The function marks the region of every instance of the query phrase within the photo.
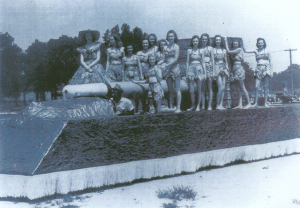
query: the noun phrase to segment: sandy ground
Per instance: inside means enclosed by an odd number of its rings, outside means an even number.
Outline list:
[[[166,190],[176,186],[191,187],[197,194],[195,200],[182,200],[177,203],[177,207],[192,208],[190,207],[201,208],[233,208],[237,207],[250,208],[300,208],[300,154],[255,162],[235,165],[214,169],[200,171],[196,173],[138,183],[89,193],[75,195],[38,202],[31,203],[4,201],[0,201],[0,208],[44,208],[48,207],[59,208],[74,208],[78,207],[87,208],[122,208],[126,207],[135,208],[148,208],[163,207],[163,203],[171,203],[171,199],[161,199],[157,197],[157,190]]]

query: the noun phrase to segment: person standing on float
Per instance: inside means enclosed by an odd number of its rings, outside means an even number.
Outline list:
[[[154,54],[154,57],[157,51],[158,51],[158,47],[156,46],[157,40],[157,38],[155,34],[154,33],[150,33],[148,37],[150,38],[148,38],[149,44],[149,53]]]
[[[145,34],[142,40],[142,45],[143,49],[140,51],[138,51],[136,55],[139,57],[139,67],[141,68],[142,72],[142,77],[145,78],[146,73],[149,69],[148,56],[150,51],[149,48],[149,42],[147,34],[146,36]]]
[[[122,43],[118,35],[119,34],[113,34],[110,36],[109,43],[110,48],[107,49],[107,63],[106,68],[107,76],[110,81],[117,82],[121,82],[122,80],[122,71],[123,67],[122,63],[122,59],[125,55],[124,54],[124,48],[122,47]]]
[[[125,58],[124,56],[122,61],[123,65],[123,77],[122,81],[130,81],[135,80],[137,81],[141,79],[142,80],[143,79],[141,70],[138,63],[139,62],[139,58],[137,55],[133,54],[133,44],[129,43],[126,47],[125,45]],[[138,110],[139,102],[139,98],[135,96],[135,111],[137,114]]]
[[[166,80],[168,88],[169,96],[169,102],[170,108],[173,108],[174,92],[174,88],[175,88],[177,100],[177,107],[175,111],[175,113],[177,113],[181,112],[181,108],[180,110],[182,96],[181,94],[180,83],[181,79],[180,72],[180,68],[178,62],[179,57],[179,53],[180,47],[176,44],[178,40],[177,33],[173,30],[169,30],[166,38],[168,42],[169,42],[167,46],[164,47],[163,54],[164,59],[160,62],[166,62],[166,68],[164,72],[163,76]]]
[[[190,45],[192,48],[187,50],[187,58],[186,69],[187,67],[186,77],[188,82],[188,86],[190,94],[192,104],[191,108],[187,109],[187,111],[196,110],[196,111],[200,111],[201,94],[202,94],[201,90],[202,82],[205,81],[206,77],[206,73],[205,68],[203,64],[204,57],[203,53],[200,52],[199,45],[199,36],[196,35],[191,38]],[[195,101],[194,84],[196,80],[197,90],[197,104],[195,109]]]
[[[254,77],[256,81],[255,86],[256,91],[255,92],[255,102],[253,106],[255,108],[258,104],[258,95],[261,82],[262,82],[264,87],[264,91],[265,107],[270,107],[267,103],[267,99],[269,90],[269,81],[270,79],[273,75],[272,65],[270,52],[266,49],[266,41],[262,38],[258,38],[256,43],[257,49],[256,49],[252,51],[246,51],[243,45],[243,48],[246,54],[247,53],[254,53],[256,58],[257,65],[254,73]]]
[[[214,38],[213,44],[214,60],[214,70],[217,83],[218,87],[217,100],[217,104],[216,109],[219,110],[224,110],[223,103],[224,94],[226,83],[227,77],[229,76],[227,59],[227,55],[226,51],[223,47],[222,37],[220,35],[216,35]]]
[[[158,64],[159,62],[159,65],[156,65],[162,70],[160,71],[164,72],[166,63],[164,62],[163,57],[163,48],[167,45],[167,41],[164,39],[162,39],[158,41],[158,46],[157,51],[155,55],[155,57]]]
[[[244,81],[245,79],[245,70],[242,65],[243,60],[244,62],[243,55],[243,50],[239,41],[236,40],[232,42],[232,46],[233,50],[229,50],[228,44],[227,42],[227,38],[225,38],[225,43],[226,49],[228,54],[230,54],[232,59],[233,59],[233,65],[231,70],[230,79],[234,81],[237,87],[237,88],[239,95],[239,102],[238,106],[233,109],[241,109],[243,108],[242,101],[242,92],[243,92],[245,96],[247,101],[247,105],[243,109],[247,109],[251,107],[250,98],[249,100],[249,95],[245,87]]]
[[[147,34],[144,34],[143,38],[142,39],[142,44],[143,50],[137,52],[138,60],[138,64],[142,74],[141,75],[141,80],[146,78],[146,75],[149,69],[149,67],[148,56],[150,52],[149,47],[149,38]],[[148,110],[149,106],[146,102],[147,102],[147,95],[148,94],[144,93],[141,98],[142,105],[142,109],[141,114],[144,114]]]
[[[99,64],[101,54],[100,49],[100,47],[101,43],[97,41],[99,39],[100,35],[99,31],[93,30],[83,30],[85,31],[80,31],[78,37],[79,37],[79,41],[87,43],[82,47],[80,47],[76,50],[80,52],[80,66],[73,76],[69,81],[69,85],[74,85],[94,83],[104,83],[107,81],[106,78],[106,72],[100,63]]]
[[[200,52],[203,53],[204,57],[204,63],[206,74],[206,86],[208,86],[209,95],[208,98],[208,106],[207,110],[212,110],[212,101],[213,95],[212,86],[212,82],[214,78],[214,64],[213,60],[214,58],[213,49],[210,45],[210,39],[208,34],[204,33],[203,33],[200,38]],[[203,85],[202,88],[203,88],[202,91],[203,92],[201,98],[202,96],[202,108],[204,108],[205,102],[205,97],[204,93],[205,85]]]
[[[142,72],[139,66],[138,61],[139,63],[139,58],[137,55],[133,54],[133,44],[129,43],[125,48],[125,55],[123,58],[123,77],[122,81],[126,81],[137,80],[143,79],[142,76]]]

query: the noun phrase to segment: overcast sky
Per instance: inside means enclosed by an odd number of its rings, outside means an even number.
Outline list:
[[[196,34],[207,33],[211,36],[218,34],[229,37],[242,37],[247,49],[255,49],[256,39],[261,36],[267,40],[267,48],[272,52],[274,71],[278,72],[286,69],[290,65],[289,52],[284,52],[285,48],[299,49],[293,53],[293,63],[300,64],[300,0],[254,0],[248,1],[232,0],[130,0],[0,0],[0,32],[7,32],[15,38],[15,43],[25,50],[36,39],[45,42],[52,38],[58,38],[62,35],[77,36],[80,30],[89,29],[99,30],[102,36],[104,32],[117,24],[128,23],[132,29],[138,25],[144,32],[155,33],[159,39],[164,38],[168,30],[174,29],[180,38],[190,38]]]

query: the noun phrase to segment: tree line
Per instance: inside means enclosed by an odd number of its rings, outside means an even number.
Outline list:
[[[42,42],[36,39],[24,52],[18,45],[14,43],[14,38],[7,32],[0,34],[0,102],[5,98],[15,98],[16,105],[21,93],[34,92],[37,101],[44,101],[46,91],[50,92],[55,96],[57,91],[62,85],[66,85],[78,68],[80,63],[79,58],[79,53],[76,49],[84,44],[79,41],[78,37],[70,37],[63,35],[57,39],[51,39],[47,42]],[[109,38],[110,34],[115,33],[119,34],[121,40],[124,46],[129,43],[133,44],[134,49],[134,53],[142,49],[142,39],[145,34],[140,27],[135,27],[132,31],[129,25],[125,23],[120,27],[117,25],[104,33],[102,37],[102,43],[100,47],[101,53],[101,59],[100,61],[104,68],[106,64],[106,51],[108,47]],[[279,73],[274,73],[274,77],[270,80],[270,91],[276,91],[282,90],[285,88],[291,89],[290,78],[290,66],[287,70]],[[253,70],[246,70],[246,81],[245,79],[246,88],[251,92],[254,88]],[[300,88],[300,72],[299,65],[293,65],[294,73],[294,89]]]
[[[78,68],[80,63],[79,58],[79,53],[76,49],[85,44],[80,42],[78,37],[70,37],[63,35],[57,39],[51,39],[47,42],[43,42],[36,40],[24,51],[16,44],[14,42],[14,38],[7,32],[5,33],[0,33],[0,39],[1,43],[0,48],[0,71],[0,102],[2,102],[4,98],[14,98],[17,103],[21,93],[25,92],[34,92],[37,101],[44,101],[46,91],[51,92],[54,96],[61,85],[66,85]],[[108,47],[109,37],[111,33],[117,33],[125,46],[129,42],[134,44],[135,51],[142,50],[141,40],[144,34],[140,28],[136,27],[131,31],[129,25],[124,23],[121,28],[117,25],[111,29],[107,29],[102,37],[103,41],[100,48],[101,50],[101,63],[105,69],[106,61],[106,51]]]

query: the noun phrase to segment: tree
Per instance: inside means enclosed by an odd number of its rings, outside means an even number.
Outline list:
[[[70,79],[75,73],[79,66],[79,54],[76,49],[79,47],[79,41],[77,37],[73,38],[64,35],[56,39],[50,39],[47,44],[47,51],[45,57],[46,81],[47,91],[50,91],[55,98],[58,87],[62,84],[67,84]]]
[[[127,46],[127,44],[131,43],[132,45],[133,41],[133,34],[130,30],[130,26],[128,24],[124,23],[121,28],[122,33],[121,34],[120,38],[122,42],[125,47]],[[134,52],[135,54],[135,49]]]
[[[110,32],[108,28],[102,37],[104,42],[104,43],[108,43],[109,42]]]
[[[117,25],[113,27],[110,31],[110,34],[116,34],[120,35],[120,32],[118,24]]]
[[[14,38],[7,33],[0,33],[0,40],[1,44],[0,49],[0,77],[0,86],[1,90],[0,92],[1,102],[3,97],[10,97],[15,99],[16,106],[18,104],[17,102],[20,95],[21,90],[22,86],[21,80],[22,66],[21,58],[22,53],[22,49],[15,44],[14,43]]]
[[[26,59],[26,72],[27,80],[32,87],[36,95],[36,100],[38,101],[42,100],[43,102],[45,99],[45,93],[47,89],[46,65],[46,61],[47,43],[41,42],[36,39],[34,43],[33,43],[27,48],[26,53],[27,54]]]
[[[136,27],[133,30],[133,37],[134,47],[136,51],[139,51],[143,49],[142,44],[143,32],[140,28]]]

